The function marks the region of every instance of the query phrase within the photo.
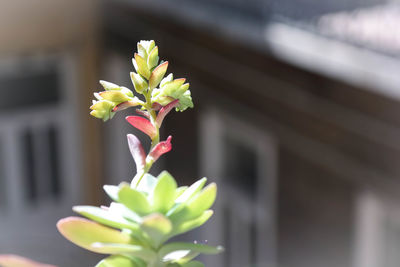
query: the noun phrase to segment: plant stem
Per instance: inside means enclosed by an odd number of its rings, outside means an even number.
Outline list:
[[[152,138],[151,143],[150,152],[160,141],[159,128],[156,122],[157,115],[155,110],[153,108],[153,104],[151,100],[151,90],[148,90],[147,94],[144,94],[146,102],[142,105],[146,108],[149,114],[151,123],[156,130],[156,135]],[[137,187],[144,176],[149,171],[152,166],[154,162],[153,160],[147,160],[146,156],[146,161],[145,168],[141,171],[140,176],[136,175],[131,184],[135,184],[135,188]]]

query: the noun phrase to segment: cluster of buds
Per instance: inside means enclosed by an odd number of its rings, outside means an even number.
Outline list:
[[[180,111],[193,107],[189,85],[183,78],[174,80],[172,73],[165,77],[169,62],[159,62],[158,49],[154,41],[141,41],[132,61],[136,71],[129,74],[137,94],[142,95],[142,100],[127,88],[103,81],[100,82],[106,91],[95,93],[96,100],[91,107],[91,115],[104,120],[112,118],[117,111],[130,107],[137,106],[136,115],[126,117],[127,122],[147,135],[151,140],[151,146],[147,155],[138,137],[131,134],[127,135],[129,148],[135,162],[137,173],[130,183],[123,182],[118,186],[107,185],[103,188],[113,201],[109,207],[77,206],[72,209],[89,220],[77,217],[71,217],[60,220],[57,226],[60,232],[73,243],[91,251],[110,255],[95,266],[97,267],[205,267],[201,262],[192,260],[201,253],[214,254],[221,252],[222,247],[214,247],[203,244],[180,242],[167,242],[174,236],[185,233],[204,224],[212,216],[213,211],[209,209],[214,203],[218,189],[213,182],[204,188],[207,178],[200,179],[189,187],[185,186],[178,187],[175,179],[165,170],[157,178],[149,174],[149,170],[159,157],[172,149],[171,136],[160,142],[159,130],[166,115],[173,109]]]
[[[159,62],[158,48],[153,41],[142,41],[138,43],[138,53],[135,53],[132,62],[136,71],[129,74],[136,92],[144,96],[145,102],[136,97],[130,89],[105,81],[100,81],[101,85],[104,87],[105,91],[94,94],[96,99],[90,108],[92,110],[90,114],[105,121],[112,118],[116,112],[131,107],[140,106],[144,109],[155,108],[160,108],[167,105],[176,100],[178,101],[175,107],[177,111],[183,111],[188,108],[192,108],[193,104],[189,87],[189,83],[185,83],[186,79],[182,78],[174,80],[172,73],[164,77],[167,71],[168,66],[168,62]],[[151,107],[145,106],[150,102],[154,105]]]

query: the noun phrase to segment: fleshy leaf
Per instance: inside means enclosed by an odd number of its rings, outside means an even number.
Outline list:
[[[104,190],[110,198],[114,201],[118,201],[118,196],[119,188],[118,186],[110,185],[104,185],[103,188]]]
[[[154,126],[152,125],[150,121],[145,118],[138,116],[127,116],[126,119],[131,125],[138,129],[146,134],[152,139],[156,136],[156,130]]]
[[[15,255],[8,254],[6,255],[0,255],[0,266],[5,267],[55,267],[57,266],[39,263],[29,259]]]
[[[201,190],[204,186],[207,181],[207,177],[206,179],[205,177],[201,179],[192,184],[176,201],[178,203],[186,202],[188,200]]]
[[[131,230],[134,232],[139,232],[139,226],[135,223],[130,222],[125,219],[120,215],[97,207],[89,206],[73,206],[73,211],[83,216],[100,223],[104,225],[116,228],[122,229],[126,228]]]
[[[150,237],[150,238],[153,243],[152,245],[157,248],[161,243],[165,241],[165,237],[171,232],[172,228],[172,224],[170,220],[168,218],[161,214],[157,213],[153,213],[153,214],[147,216],[143,218],[143,223],[142,221],[141,227]]]
[[[136,136],[132,134],[128,134],[127,137],[128,141],[129,149],[134,160],[136,165],[137,172],[138,172],[144,169],[146,164],[145,160],[146,156],[145,152],[140,141]]]
[[[157,178],[156,178],[150,174],[146,173],[141,180],[139,184],[136,188],[137,190],[150,194],[153,190],[158,181]]]
[[[151,198],[153,201],[152,206],[153,204],[153,210],[157,211],[161,213],[165,213],[173,206],[175,198],[175,193],[177,186],[175,179],[166,171],[163,171],[158,177],[158,181],[155,187]]]
[[[187,190],[188,186],[180,186],[182,187],[178,187],[176,190],[175,195],[175,199],[176,199],[180,196]]]
[[[124,205],[120,203],[112,202],[108,208],[108,209],[110,212],[111,213],[117,214],[130,221],[133,222],[140,224],[142,222],[142,218],[136,213],[128,208]],[[141,235],[137,235],[138,233],[137,234],[136,232],[136,236],[141,237]]]
[[[130,186],[128,185],[123,185],[120,190],[118,195],[120,203],[124,204],[127,207],[140,215],[146,214],[150,212],[151,211],[151,207],[149,203],[144,194],[134,189],[130,188]]]
[[[119,231],[113,229],[88,220],[77,217],[68,217],[60,220],[57,224],[58,229],[62,235],[73,243],[88,250],[95,252],[102,253],[97,250],[90,245],[97,242],[108,243],[112,243],[127,244],[131,243],[131,238],[130,236]]]
[[[208,179],[204,177],[194,183],[181,194],[175,201],[176,204],[174,206],[169,212],[168,210],[167,216],[171,216],[176,213],[185,208],[185,202],[187,201],[199,192],[204,186],[207,180]]]
[[[177,250],[179,251],[174,251],[164,256],[163,259],[164,262],[170,262],[182,264],[188,262],[199,255],[201,253],[191,251],[189,250]]]
[[[172,234],[175,235],[182,234],[192,230],[198,227],[199,227],[209,220],[209,218],[213,215],[213,211],[211,210],[206,210],[198,217],[194,219],[187,221],[185,221],[177,225],[174,229]]]
[[[94,243],[90,246],[93,248],[97,251],[101,253],[108,254],[129,254],[129,255],[137,257],[145,261],[149,261],[157,256],[155,252],[149,249],[147,249],[141,246],[135,245],[126,244],[104,243],[96,242],[98,243]]]
[[[164,107],[160,110],[157,116],[156,121],[158,127],[161,127],[163,121],[166,115],[175,107],[179,105],[179,99],[176,99]]]
[[[164,76],[167,70],[168,66],[168,61],[166,61],[158,66],[154,69],[150,76],[149,83],[149,88],[152,89],[156,88],[160,83]]]
[[[172,148],[171,142],[172,136],[169,136],[166,141],[159,142],[150,152],[148,156],[148,160],[150,160],[154,162],[157,161],[160,156],[170,151]]]
[[[181,209],[174,214],[170,216],[171,220],[175,223],[193,219],[199,216],[207,209],[211,207],[215,200],[217,191],[216,183],[212,183],[205,188],[200,192],[183,204],[184,208]]]
[[[170,253],[176,251],[189,250],[194,252],[213,255],[213,254],[217,254],[223,251],[223,249],[221,246],[215,247],[207,245],[183,242],[173,242],[165,245],[160,249],[158,253],[160,257],[164,257]]]
[[[124,256],[118,255],[113,255],[104,259],[98,263],[95,267],[138,267],[138,265],[128,258]]]

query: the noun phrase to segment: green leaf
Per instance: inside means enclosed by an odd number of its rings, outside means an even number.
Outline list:
[[[135,90],[139,93],[141,93],[148,88],[148,84],[146,80],[144,79],[138,74],[134,72],[131,72],[130,74],[131,80],[134,86]]]
[[[158,46],[155,46],[151,51],[147,59],[147,64],[150,69],[151,69],[156,66],[157,66],[159,60],[158,51]]]
[[[157,87],[164,76],[167,70],[168,66],[168,62],[169,61],[165,62],[156,67],[151,74],[149,81],[149,86],[151,90]]]
[[[73,243],[88,250],[95,252],[102,253],[101,250],[97,250],[90,245],[97,242],[106,243],[110,243],[129,244],[133,241],[130,236],[119,231],[113,229],[85,219],[77,217],[69,217],[61,220],[57,223],[57,227],[62,235]]]
[[[110,185],[104,185],[103,188],[104,190],[110,198],[114,201],[118,202],[118,196],[119,188],[118,186]]]
[[[199,216],[207,209],[211,207],[215,200],[217,191],[216,183],[212,183],[205,188],[200,192],[186,202],[182,204],[184,207],[176,211],[170,218],[174,223],[178,223],[184,221],[193,219]]]
[[[139,55],[140,54],[135,53],[133,62],[134,64],[135,70],[136,68],[137,73],[148,79],[150,78],[150,71],[147,65],[147,63],[145,59]]]
[[[158,181],[151,196],[153,208],[153,210],[157,211],[161,213],[166,213],[174,204],[175,198],[175,194],[177,187],[176,181],[167,171],[163,171],[158,177]]]
[[[138,265],[128,258],[124,256],[118,255],[113,255],[104,259],[98,263],[95,267],[138,267]]]
[[[142,221],[142,217],[141,217],[136,213],[133,211],[129,209],[124,205],[120,203],[113,202],[110,204],[109,211],[112,213],[117,214],[130,221],[140,224]]]
[[[199,192],[204,186],[207,180],[205,177],[197,181],[188,188],[175,200],[175,204],[173,208],[168,211],[166,215],[171,216],[176,213],[183,209],[185,206],[185,202],[187,201]]]
[[[216,198],[217,192],[217,186],[215,183],[211,183],[205,188],[197,195],[194,198],[190,199],[187,205],[191,212],[191,219],[199,216],[206,210],[210,208],[213,204]]]
[[[90,206],[75,206],[72,210],[90,219],[105,225],[108,226],[121,229],[129,229],[136,233],[140,231],[138,224],[134,223],[128,221],[119,214],[111,212],[107,210],[96,207]]]
[[[180,203],[188,201],[191,198],[201,190],[204,186],[207,181],[207,177],[206,179],[205,177],[201,179],[192,184],[189,188],[187,188],[183,194],[179,197],[176,200],[177,203]]]
[[[189,250],[193,252],[207,254],[217,254],[223,251],[223,249],[221,246],[215,247],[202,244],[189,243],[185,242],[173,242],[165,245],[160,248],[158,255],[163,258],[167,255],[175,251],[182,251]]]
[[[146,173],[142,178],[139,184],[136,189],[139,191],[141,191],[147,194],[150,194],[153,190],[158,181],[157,178],[156,178],[150,174]]]
[[[189,250],[177,250],[179,251],[174,251],[164,256],[163,259],[164,262],[178,263],[181,264],[188,262],[199,255],[201,253],[191,251]]]
[[[151,211],[151,207],[145,195],[139,191],[131,188],[130,187],[129,185],[123,185],[120,190],[118,194],[118,196],[119,202],[123,204],[130,209],[140,215],[146,214],[150,212]]]
[[[142,221],[141,227],[149,236],[153,243],[152,245],[156,248],[163,242],[165,241],[165,239],[172,229],[172,224],[170,220],[166,217],[164,215],[157,213],[155,213],[150,215],[143,218],[143,223]]]
[[[95,249],[100,253],[109,254],[128,254],[131,256],[137,257],[145,261],[150,261],[158,256],[157,255],[154,251],[137,245],[124,244],[108,243],[98,243],[100,242],[91,244],[91,247]]]
[[[176,199],[180,196],[187,190],[188,186],[180,186],[182,187],[178,187],[176,190],[175,195],[175,199]]]
[[[209,220],[209,218],[213,215],[213,211],[211,210],[206,210],[198,217],[189,221],[186,221],[182,222],[176,226],[175,225],[173,232],[172,231],[171,235],[176,235],[184,233],[192,230],[198,227],[199,227]]]

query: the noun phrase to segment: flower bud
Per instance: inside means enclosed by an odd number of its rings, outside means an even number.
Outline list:
[[[110,90],[120,90],[120,86],[113,83],[102,80],[99,81],[102,86],[103,86],[105,90],[109,91]]]
[[[104,99],[113,102],[119,103],[123,102],[131,100],[132,99],[123,93],[124,92],[118,91],[105,91],[98,94]]]
[[[145,59],[138,54],[136,52],[132,61],[137,73],[148,79],[150,78],[150,71],[147,65],[147,63]]]
[[[155,68],[151,74],[149,81],[149,87],[151,90],[158,86],[160,82],[163,78],[167,70],[168,66],[168,62],[164,62]]]
[[[156,45],[150,52],[147,59],[147,64],[149,68],[149,69],[153,69],[156,65],[157,66],[159,59],[158,52],[158,48]]]
[[[139,74],[132,72],[130,74],[132,82],[135,88],[136,92],[141,93],[148,88],[148,84],[146,80],[142,78]]]

